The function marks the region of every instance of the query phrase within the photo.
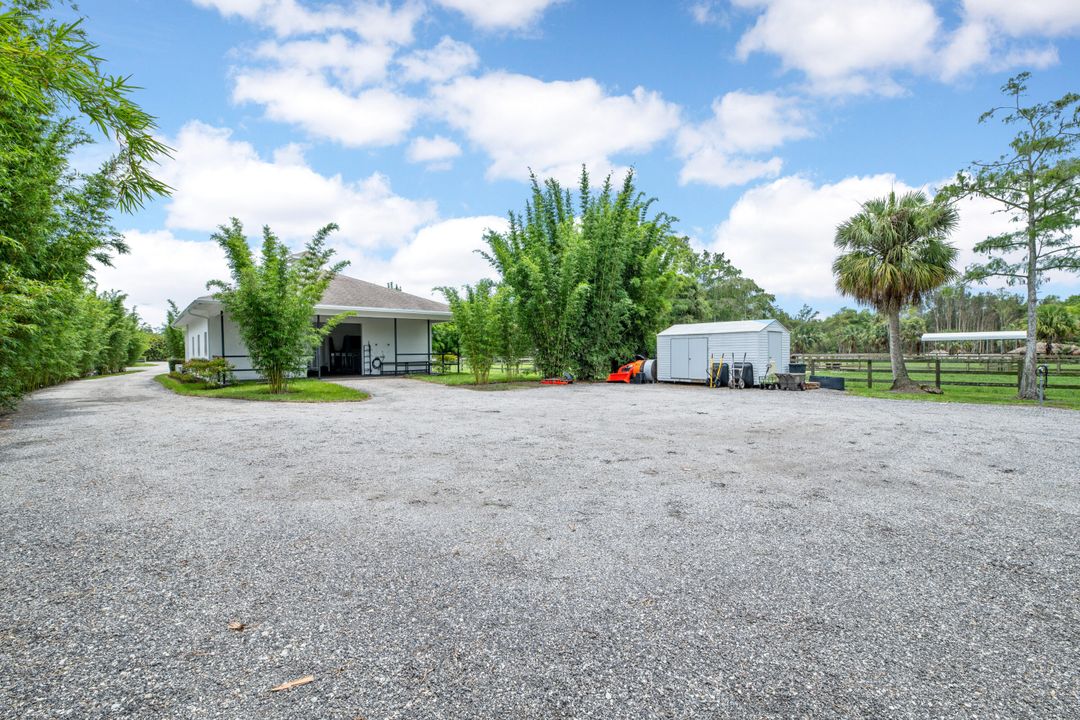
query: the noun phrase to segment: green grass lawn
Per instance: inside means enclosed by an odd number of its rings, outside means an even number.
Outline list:
[[[1021,400],[1016,397],[1016,374],[965,375],[957,368],[948,368],[943,363],[941,381],[1004,383],[1009,387],[977,387],[942,385],[942,395],[926,393],[893,393],[888,389],[892,381],[891,372],[884,362],[879,370],[875,360],[874,387],[870,388],[866,385],[867,372],[850,372],[830,370],[818,370],[817,375],[845,378],[847,391],[855,395],[891,399],[919,400],[930,402],[958,402],[982,404],[1037,405],[1037,402]],[[1080,410],[1080,390],[1052,388],[1055,383],[1080,386],[1080,377],[1054,376],[1052,367],[1045,403],[1048,406]],[[915,367],[909,369],[909,374],[915,382],[934,387],[935,379],[934,372]]]
[[[132,365],[130,367],[142,368],[143,367],[153,367],[159,363],[153,362],[140,362]]]
[[[418,380],[451,386],[476,386],[474,376],[470,373],[451,373],[424,375],[413,375],[407,376]],[[504,371],[493,369],[489,375],[489,384],[500,384],[512,382],[517,383],[535,383],[542,379],[540,375],[532,371],[516,373],[512,381]]]
[[[281,402],[345,402],[366,400],[370,397],[367,393],[337,384],[314,379],[299,379],[291,381],[285,394],[272,394],[267,384],[256,381],[246,381],[222,388],[210,386],[200,383],[186,384],[171,378],[166,374],[155,376],[156,381],[166,388],[178,394],[190,396]]]

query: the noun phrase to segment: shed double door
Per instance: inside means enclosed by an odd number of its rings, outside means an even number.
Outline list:
[[[676,337],[671,339],[671,376],[673,380],[706,380],[708,376],[708,337]]]

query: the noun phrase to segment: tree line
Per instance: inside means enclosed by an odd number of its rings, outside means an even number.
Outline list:
[[[979,122],[997,118],[1017,131],[1006,152],[994,161],[974,163],[932,197],[921,191],[866,200],[860,211],[837,227],[834,240],[838,253],[833,265],[837,289],[871,311],[845,309],[825,319],[807,306],[793,317],[776,307],[774,298],[719,254],[697,253],[674,230],[675,219],[653,209],[655,201],[637,190],[632,171],[617,190],[609,179],[595,192],[584,168],[576,198],[555,181],[532,178],[531,195],[522,213],[509,213],[509,231],[486,233],[484,254],[499,277],[463,290],[443,289],[455,315],[460,350],[489,359],[507,340],[494,322],[495,313],[481,307],[503,292],[517,319],[509,327],[519,328],[539,370],[549,376],[569,371],[585,379],[599,378],[633,355],[653,353],[657,331],[672,323],[775,317],[791,329],[795,351],[889,351],[896,390],[918,389],[907,377],[903,353],[914,349],[925,329],[996,329],[1021,325],[1027,332],[1020,396],[1034,398],[1036,338],[1051,344],[1075,339],[1080,330],[1074,299],[1039,298],[1038,289],[1052,271],[1080,271],[1080,245],[1073,236],[1080,223],[1080,95],[1069,93],[1055,101],[1025,105],[1029,74],[1021,73],[1001,88],[1007,102],[984,113]],[[958,222],[957,200],[970,197],[991,198],[1012,221],[1014,229],[980,242],[975,249],[987,259],[962,271],[955,267],[958,252],[948,239]],[[1003,293],[969,293],[968,284],[996,277],[1024,288],[1024,297]],[[453,337],[449,328],[440,340]]]
[[[103,265],[128,249],[110,221],[113,210],[132,210],[168,189],[149,172],[154,159],[168,152],[153,136],[154,120],[130,99],[132,88],[126,79],[103,73],[101,61],[79,23],[59,23],[44,16],[51,6],[47,0],[20,0],[0,14],[0,170],[0,410],[13,408],[23,394],[33,389],[91,373],[117,372],[140,357],[150,340],[135,311],[126,307],[124,294],[99,291],[93,279],[94,263]],[[95,172],[81,173],[72,166],[73,152],[93,139],[79,124],[86,123],[119,144],[119,151]]]
[[[654,354],[657,332],[670,324],[727,320],[781,315],[774,298],[734,267],[721,253],[695,252],[688,238],[674,232],[676,218],[655,210],[656,201],[638,190],[634,173],[630,171],[617,187],[609,176],[599,188],[593,188],[588,170],[584,167],[575,194],[555,180],[532,177],[530,197],[521,213],[510,212],[508,231],[485,233],[483,254],[499,277],[459,288],[441,288],[455,314],[453,326],[437,328],[434,345],[436,353],[464,353],[478,382],[484,382],[495,358],[513,367],[522,356],[531,356],[537,369],[547,377],[569,373],[581,379],[599,379],[632,356]]]

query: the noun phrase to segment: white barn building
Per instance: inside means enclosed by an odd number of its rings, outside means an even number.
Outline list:
[[[316,326],[333,316],[347,311],[350,315],[335,328],[313,355],[309,368],[311,375],[343,374],[376,375],[431,371],[431,331],[433,324],[450,320],[452,316],[448,305],[340,274],[332,280],[315,310],[312,321]],[[172,324],[185,331],[185,359],[224,357],[235,367],[237,379],[253,379],[257,377],[235,323],[219,302],[210,295],[193,300]]]
[[[707,382],[710,363],[720,363],[723,356],[725,364],[744,361],[753,365],[754,384],[759,383],[766,372],[770,358],[776,363],[776,372],[788,372],[790,358],[790,333],[778,320],[756,320],[672,325],[657,335],[657,380],[664,382]]]

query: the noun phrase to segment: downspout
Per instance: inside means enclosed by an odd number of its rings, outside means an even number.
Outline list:
[[[432,339],[431,332],[432,328],[431,321],[430,318],[427,322],[427,371],[429,375],[431,373],[432,361],[431,363]]]
[[[224,323],[224,315],[222,310],[219,316],[220,324],[221,346],[221,357],[224,359],[226,356],[225,346]]]
[[[396,316],[394,319],[394,371],[395,375],[398,374],[398,324]]]

